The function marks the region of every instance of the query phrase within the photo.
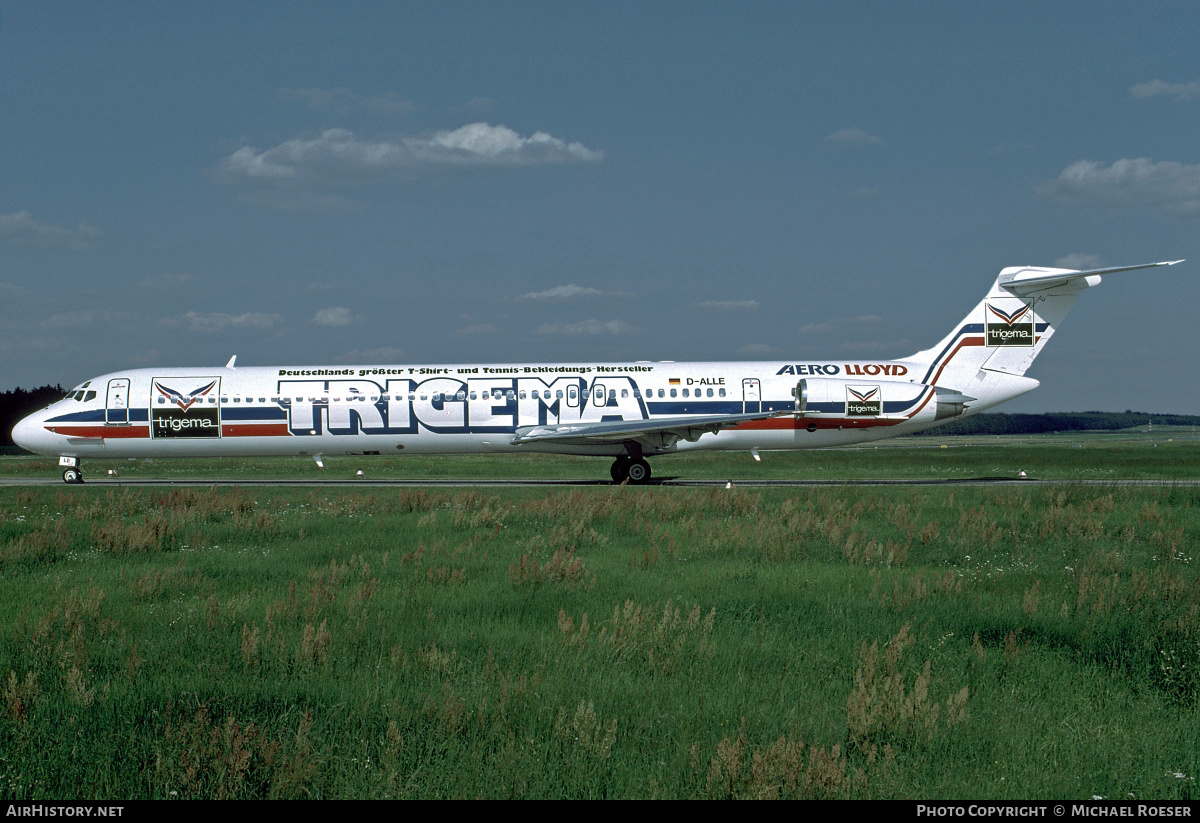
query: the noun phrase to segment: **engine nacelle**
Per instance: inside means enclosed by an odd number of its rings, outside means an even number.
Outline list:
[[[795,391],[797,412],[806,417],[835,417],[853,420],[874,418],[912,420],[942,420],[962,415],[966,410],[966,404],[974,399],[954,390],[913,382],[857,380],[830,378],[806,378],[798,381]]]

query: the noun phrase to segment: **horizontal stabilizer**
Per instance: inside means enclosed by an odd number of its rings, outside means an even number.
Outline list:
[[[1011,270],[1001,274],[997,282],[999,286],[1015,294],[1022,295],[1066,284],[1072,281],[1082,280],[1089,277],[1155,267],[1176,265],[1184,260],[1175,260],[1129,266],[1088,270],[1073,270],[1029,267]]]

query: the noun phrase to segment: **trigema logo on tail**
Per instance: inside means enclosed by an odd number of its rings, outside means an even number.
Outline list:
[[[881,395],[879,386],[859,386],[855,387],[847,386],[846,417],[866,417],[879,416],[882,411]]]
[[[221,437],[220,412],[219,398],[220,388],[220,378],[155,378],[152,382],[150,429],[152,438],[217,438]]]
[[[1033,346],[1035,342],[1035,316],[1031,305],[1022,303],[1008,310],[989,302],[985,306],[985,321],[986,345],[990,347],[1003,346]]]

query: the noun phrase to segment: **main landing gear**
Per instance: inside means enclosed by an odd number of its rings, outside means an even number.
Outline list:
[[[634,458],[626,456],[616,458],[609,472],[615,485],[627,480],[631,484],[644,484],[650,481],[651,470],[647,461],[640,457]]]

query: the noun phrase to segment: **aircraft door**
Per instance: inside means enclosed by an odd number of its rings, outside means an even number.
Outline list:
[[[129,425],[129,381],[126,377],[109,380],[107,391],[105,423],[109,425]]]
[[[743,413],[757,413],[762,411],[761,402],[761,384],[759,379],[755,378],[747,378],[742,380],[743,390]]]

